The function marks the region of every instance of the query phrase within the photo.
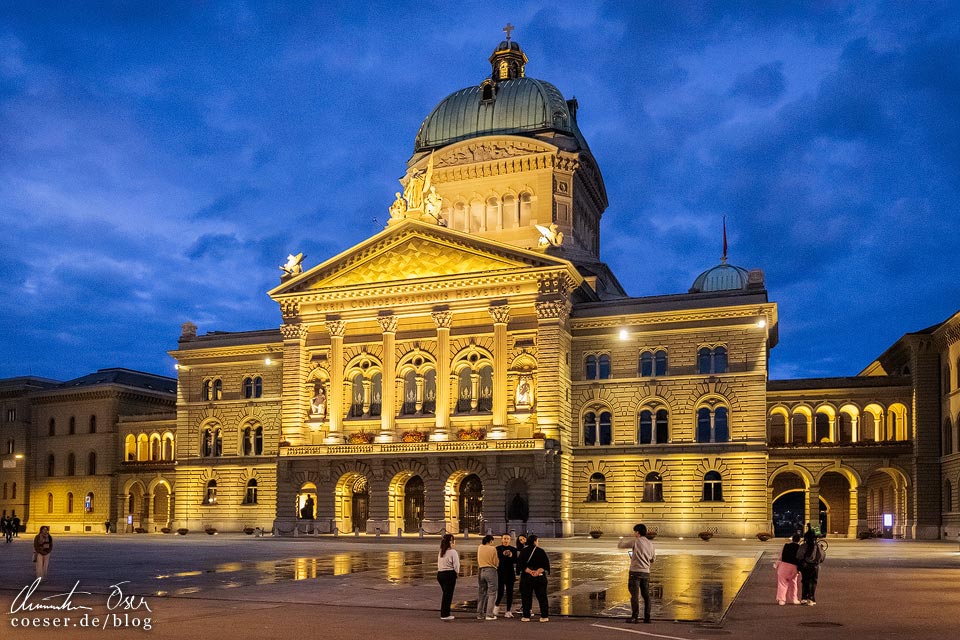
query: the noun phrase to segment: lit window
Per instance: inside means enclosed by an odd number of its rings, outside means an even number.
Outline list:
[[[73,513],[73,506],[74,498],[73,493],[69,492],[67,494],[67,502],[66,500],[67,508],[66,507],[67,513]]]
[[[85,495],[85,511],[88,513],[92,512],[94,509],[94,494],[91,492]]]
[[[209,505],[216,504],[217,500],[217,484],[216,480],[209,480],[206,486],[206,490],[205,494],[204,503]]]
[[[656,472],[651,472],[646,475],[644,483],[643,502],[663,502],[663,483],[661,475]]]
[[[702,498],[703,502],[714,501],[723,501],[722,490],[722,479],[720,474],[715,471],[709,471],[704,475]]]
[[[588,493],[587,502],[602,502],[606,500],[606,485],[605,476],[601,473],[595,473],[590,476],[588,487]]]
[[[213,382],[212,400],[222,400],[222,380],[216,378]]]

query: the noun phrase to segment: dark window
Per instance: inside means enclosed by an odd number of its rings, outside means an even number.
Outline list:
[[[658,444],[666,444],[669,440],[668,417],[668,411],[664,409],[659,409],[656,414],[655,431],[655,442]]]
[[[48,514],[53,512],[54,504],[54,500],[53,495],[52,493],[48,493],[47,500],[47,512]]]
[[[728,410],[724,407],[718,407],[714,413],[714,442],[727,442],[730,440],[728,423]]]
[[[55,474],[55,457],[52,453],[48,456],[47,471],[47,476],[52,478]]]
[[[372,417],[376,417],[381,415],[382,405],[382,373],[376,373],[372,376],[371,383],[370,402],[369,415]]]
[[[654,360],[654,375],[659,376],[665,376],[667,372],[667,354],[665,350],[660,350],[655,353]]]
[[[204,429],[201,435],[201,456],[208,457],[212,455],[212,433],[210,429]]]
[[[67,494],[67,513],[72,513],[73,511],[73,493],[69,492]]]
[[[723,501],[722,490],[722,482],[721,475],[715,471],[709,471],[704,475],[702,501]]]
[[[610,445],[612,442],[612,418],[611,413],[607,412],[600,413],[599,422],[599,445]]]
[[[660,474],[656,472],[651,472],[646,475],[644,483],[643,502],[663,502],[663,487],[662,478]]]
[[[416,373],[411,370],[404,375],[403,381],[403,396],[401,410],[401,415],[412,415],[416,413],[417,390],[416,385]]]
[[[204,503],[209,505],[216,504],[217,500],[217,484],[216,480],[209,480],[206,486],[206,490],[205,494]]]
[[[210,380],[203,381],[202,390],[202,400],[206,401],[210,400],[212,396],[211,392],[212,384]]]
[[[359,373],[354,376],[352,386],[351,384],[352,392],[350,416],[353,417],[363,417],[364,393],[363,379],[362,374]]]
[[[477,411],[487,412],[492,411],[493,389],[493,384],[492,380],[493,370],[492,366],[487,365],[480,368],[479,375],[480,373],[477,407]]]
[[[48,435],[51,436],[55,436],[56,432],[55,418],[50,418],[48,426]]]
[[[611,375],[611,361],[610,356],[604,354],[599,357],[598,362],[598,375],[599,379],[609,379]]]
[[[71,416],[69,420],[68,427],[68,434],[73,436],[76,432],[76,420],[74,416]]]
[[[647,409],[641,412],[639,420],[639,426],[638,443],[642,445],[645,444],[651,444],[653,440],[653,413]]]
[[[222,380],[216,378],[213,382],[213,389],[212,400],[222,400]]]
[[[697,441],[706,443],[709,442],[729,442],[728,411],[725,407],[718,407],[711,411],[709,408],[703,407],[697,411]]]
[[[252,431],[250,427],[246,427],[243,432],[242,437],[242,454],[246,456],[252,454],[253,450],[253,442]]]
[[[653,375],[653,366],[654,362],[653,355],[649,352],[642,352],[640,359],[640,377],[648,377]]]
[[[88,475],[96,475],[96,463],[97,457],[95,452],[90,452],[88,456],[88,464],[87,471]]]
[[[254,444],[253,449],[254,455],[263,455],[263,427],[257,427],[254,431]]]
[[[591,380],[597,378],[597,358],[593,355],[588,355],[585,360],[585,378]]]
[[[711,350],[707,348],[701,348],[698,352],[698,374],[708,374],[712,372],[711,368],[712,364]]]
[[[213,456],[218,457],[222,456],[222,448],[223,444],[222,439],[222,431],[219,427],[213,431]]]
[[[258,500],[257,501],[258,484],[256,479],[250,479],[247,483],[246,487],[246,491],[244,501],[245,504],[256,504]]]
[[[75,460],[75,456],[72,452],[68,454],[67,461],[67,465],[66,476],[74,476],[76,468]]]
[[[472,395],[471,369],[465,368],[458,373],[458,382],[457,386],[458,394],[456,408],[457,413],[469,413],[471,409]]]
[[[588,412],[584,417],[583,426],[583,434],[584,444],[589,446],[596,444],[597,436],[597,427],[596,414],[592,412]]]
[[[253,384],[254,386],[253,391],[253,395],[256,399],[262,397],[263,391],[263,382],[262,377],[258,376],[254,378]]]
[[[711,437],[710,420],[711,417],[709,408],[700,408],[697,413],[697,442],[703,443],[712,441]]]
[[[713,373],[725,373],[727,370],[727,350],[723,347],[717,347],[714,351],[713,358],[714,361],[713,366]]]
[[[243,380],[244,398],[250,398],[254,397],[254,391],[253,378],[248,377]]]
[[[96,415],[91,415],[89,421],[89,433],[96,433],[97,429],[97,424]]]
[[[437,375],[435,370],[428,370],[424,377],[423,401],[422,408],[422,413],[427,414],[431,414],[435,412],[436,408],[437,380]]]
[[[600,473],[595,473],[590,476],[588,487],[588,493],[587,502],[601,502],[606,500],[606,487],[605,476]]]

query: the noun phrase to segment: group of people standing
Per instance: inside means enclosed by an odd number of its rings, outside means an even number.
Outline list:
[[[825,551],[818,543],[816,533],[809,524],[807,530],[803,537],[798,533],[782,548],[779,561],[775,563],[777,575],[777,605],[792,604],[810,606],[816,605],[816,591],[819,575],[819,568],[825,559]],[[802,538],[804,544],[800,544]]]
[[[11,516],[4,516],[0,521],[0,531],[1,529],[6,542],[11,542],[13,537],[18,537],[21,521],[16,515]]]
[[[534,595],[538,601],[541,623],[549,622],[549,606],[547,596],[547,577],[550,572],[550,562],[546,553],[539,545],[539,539],[537,535],[519,536],[515,547],[509,534],[503,534],[500,539],[501,544],[494,546],[495,538],[491,535],[484,536],[477,550],[478,583],[477,620],[496,620],[500,612],[501,603],[506,600],[502,616],[506,618],[513,618],[514,587],[518,576],[521,605],[521,622],[527,622],[531,620]],[[460,566],[459,554],[455,548],[455,535],[445,534],[441,539],[437,578],[442,590],[441,609],[440,616],[442,620],[455,620],[450,610]]]

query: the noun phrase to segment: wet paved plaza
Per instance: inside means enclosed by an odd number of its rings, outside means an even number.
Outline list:
[[[58,544],[49,587],[68,586],[78,579],[86,591],[107,591],[115,582],[130,581],[127,590],[152,596],[184,598],[196,597],[250,601],[308,602],[316,604],[433,610],[439,606],[439,589],[436,583],[436,541],[359,540],[322,538],[315,540],[282,540],[244,537],[125,537],[106,536],[100,537],[62,537]],[[660,548],[651,576],[654,620],[719,622],[755,566],[764,548],[757,543],[716,553],[705,544],[683,548]],[[602,541],[545,540],[543,546],[550,556],[552,571],[549,580],[551,612],[568,616],[625,617],[629,612],[629,594],[626,587],[628,564],[626,552],[615,549],[616,540]],[[476,606],[476,540],[459,540],[462,569],[455,597],[455,610],[470,611]],[[23,573],[22,583],[29,582],[31,564],[9,564]],[[18,549],[9,549],[5,559],[12,561]],[[15,543],[26,552],[27,545]]]

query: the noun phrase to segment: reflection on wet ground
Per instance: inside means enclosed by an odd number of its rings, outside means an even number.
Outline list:
[[[434,588],[440,594],[435,581],[436,551],[432,550],[352,551],[277,560],[223,563],[205,572],[191,571],[156,576],[156,595],[185,595],[219,589],[230,589],[318,579],[317,601],[349,602],[367,590],[411,590],[408,606],[422,605]],[[718,622],[752,570],[757,560],[756,556],[671,554],[659,556],[653,568],[650,585],[654,618],[664,620]],[[549,580],[550,609],[562,615],[626,617],[630,610],[627,586],[628,560],[624,553],[563,552],[550,554],[552,570]],[[473,596],[476,591],[476,553],[461,552],[462,575],[457,586],[457,597]],[[475,600],[461,600],[454,608],[467,611],[475,608]],[[404,597],[394,591],[395,603],[403,607]],[[323,590],[324,580],[330,589]]]

